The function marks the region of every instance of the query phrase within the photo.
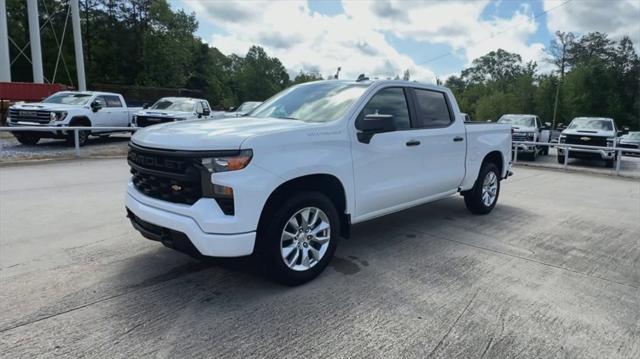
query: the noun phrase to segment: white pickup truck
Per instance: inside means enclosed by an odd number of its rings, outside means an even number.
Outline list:
[[[211,113],[211,108],[207,100],[194,98],[178,97],[165,97],[155,102],[150,108],[141,110],[134,115],[132,122],[134,126],[140,127],[144,127],[161,123],[170,122],[199,119],[208,119]]]
[[[74,145],[74,136],[73,131],[65,131],[63,127],[74,126],[87,126],[95,129],[79,131],[79,145],[84,145],[90,135],[105,136],[114,131],[110,130],[101,130],[100,127],[129,127],[133,114],[142,108],[129,108],[122,96],[116,93],[84,91],[80,92],[74,91],[62,91],[54,94],[37,103],[19,103],[9,107],[8,125],[14,127],[27,126],[60,127],[60,130],[27,131],[13,132],[18,141],[23,144],[30,145],[36,144],[42,138],[57,138],[66,139],[70,145]]]
[[[510,174],[511,126],[486,123],[465,125],[454,96],[447,88],[402,81],[355,81],[329,80],[302,84],[289,88],[271,98],[244,120],[228,119],[163,124],[142,129],[133,136],[128,157],[132,178],[127,188],[126,209],[133,226],[147,238],[159,241],[169,247],[198,256],[233,257],[257,253],[274,279],[289,285],[296,285],[312,279],[322,271],[333,256],[339,237],[348,237],[351,225],[459,193],[463,195],[467,207],[472,213],[487,214],[496,206],[502,180]]]
[[[505,114],[496,122],[503,124],[507,124],[511,125],[513,129],[513,133],[512,138],[514,141],[549,143],[550,139],[550,123],[543,124],[538,116],[530,114]],[[538,155],[548,155],[549,150],[549,146],[542,146],[522,144],[514,145],[514,150],[517,150],[518,154],[522,153],[528,156],[530,160],[535,161]]]

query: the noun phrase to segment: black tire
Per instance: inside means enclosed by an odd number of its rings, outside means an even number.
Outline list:
[[[500,180],[501,180],[499,171],[496,165],[490,162],[487,162],[482,165],[477,179],[472,189],[463,193],[465,203],[468,210],[475,214],[487,214],[492,211],[496,204],[499,196],[500,188]],[[483,200],[483,183],[491,171],[495,175],[497,188],[494,199],[491,204],[487,205]]]
[[[534,148],[534,150],[530,155],[530,160],[534,162],[535,162],[538,156],[538,149],[536,148]]]
[[[557,162],[560,164],[564,164],[565,162],[564,155],[557,155]]]
[[[605,166],[608,168],[612,168],[614,167],[615,161],[616,160],[613,159],[609,160],[605,160]]]
[[[40,137],[36,135],[30,134],[15,134],[15,139],[16,137],[17,141],[23,145],[34,145],[38,143],[40,139]]]
[[[84,146],[87,142],[90,134],[90,130],[79,130],[78,133],[78,142],[80,147]],[[66,144],[69,146],[75,146],[74,131],[67,131],[68,133],[66,139]]]
[[[300,192],[286,200],[274,210],[273,214],[267,213],[270,218],[258,234],[259,248],[259,256],[266,272],[271,278],[280,283],[291,286],[300,285],[317,277],[326,267],[332,258],[336,249],[340,231],[340,222],[338,213],[332,201],[322,193],[316,192]],[[314,207],[323,211],[327,218],[330,225],[328,246],[322,257],[312,266],[305,270],[296,271],[286,264],[281,251],[281,238],[288,222],[296,213],[308,207]]]

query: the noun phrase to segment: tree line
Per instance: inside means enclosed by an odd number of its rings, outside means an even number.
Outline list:
[[[293,84],[321,79],[319,74],[301,72],[292,79],[278,58],[269,56],[260,46],[252,46],[244,57],[233,54],[227,56],[195,35],[198,25],[194,15],[180,10],[172,10],[166,0],[80,0],[87,84],[115,84],[154,87],[183,88],[198,90],[215,106],[236,106],[243,101],[262,100]],[[566,124],[575,116],[611,116],[621,125],[640,128],[640,63],[632,42],[627,36],[615,42],[605,34],[596,32],[577,37],[571,33],[558,32],[548,48],[549,60],[556,71],[539,74],[536,62],[524,63],[520,55],[499,49],[474,60],[460,75],[448,78],[445,83],[455,94],[462,110],[476,120],[494,120],[504,113],[534,113],[546,121]],[[67,22],[68,0],[39,0],[44,72],[48,81],[74,85],[75,77],[74,53],[70,21]],[[32,81],[26,4],[25,0],[7,0],[7,5],[12,65],[13,81]],[[410,79],[408,70],[395,78]],[[57,43],[64,44],[59,53]]]
[[[244,57],[234,55],[226,56],[194,35],[198,25],[194,14],[188,14],[181,10],[173,11],[165,0],[80,0],[80,10],[87,84],[114,84],[157,87],[194,89],[202,91],[204,97],[215,105],[225,107],[235,106],[244,101],[263,100],[293,84],[320,79],[318,74],[301,72],[292,80],[278,58],[269,56],[260,46],[252,46]],[[39,0],[42,51],[44,72],[47,81],[75,85],[76,74],[70,18],[67,23],[68,0]],[[26,0],[7,0],[7,13],[10,42],[10,56],[12,60],[12,81],[32,82]],[[58,56],[58,43],[64,44]],[[24,49],[25,57],[19,52]]]
[[[607,34],[595,32],[578,37],[572,33],[557,32],[548,49],[549,61],[555,69],[552,73],[538,74],[536,62],[523,63],[521,56],[501,49],[489,53],[473,61],[470,67],[463,70],[460,75],[448,78],[444,84],[454,92],[462,110],[470,114],[473,119],[484,121],[495,120],[505,113],[537,114],[543,121],[568,124],[572,118],[580,116],[598,116],[614,118],[619,126],[627,126],[634,129],[640,129],[640,62],[630,37],[624,37],[618,42],[609,39]]]

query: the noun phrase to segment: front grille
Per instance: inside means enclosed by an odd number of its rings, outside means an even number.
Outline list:
[[[512,136],[512,140],[515,141],[528,141],[529,139],[527,135],[525,134],[514,133]]]
[[[576,135],[567,135],[565,142],[567,144],[573,144],[591,146],[596,146],[607,147],[607,138],[600,136]]]
[[[30,110],[10,109],[9,112],[9,117],[14,121],[22,121],[42,123],[49,123],[51,120],[49,111],[34,110]]]
[[[128,156],[128,162],[131,167],[132,181],[136,189],[150,197],[175,203],[193,204],[203,196],[202,189],[202,171],[198,164],[199,158],[183,155],[170,151],[153,150],[131,145]]]
[[[634,149],[638,149],[639,147],[638,145],[632,144],[628,144],[620,143],[622,144],[618,144],[617,147],[626,148]]]
[[[173,122],[177,119],[173,118],[167,117],[161,117],[141,116],[137,116],[136,119],[136,123],[138,127],[146,127],[152,125],[169,122]]]

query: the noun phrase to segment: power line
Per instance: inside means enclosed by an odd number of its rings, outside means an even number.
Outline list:
[[[473,47],[485,41],[495,38],[495,37],[504,33],[518,26],[516,25],[509,27],[498,32],[486,38],[470,44],[466,47]],[[547,14],[552,11],[561,7],[574,0],[567,0],[562,3],[554,7],[533,16],[532,19],[536,19]],[[453,52],[448,52],[432,58],[416,64],[417,65],[421,65],[435,61],[449,56],[453,55]]]

